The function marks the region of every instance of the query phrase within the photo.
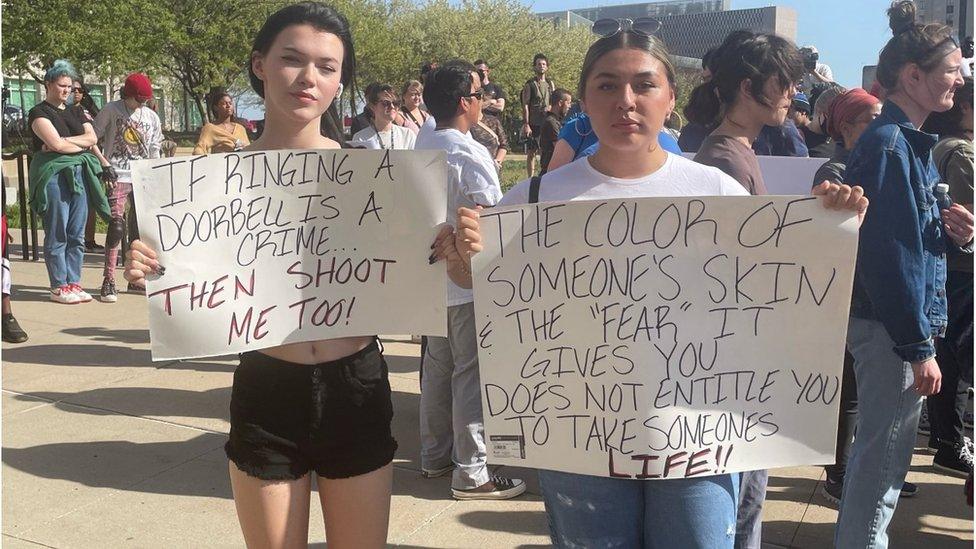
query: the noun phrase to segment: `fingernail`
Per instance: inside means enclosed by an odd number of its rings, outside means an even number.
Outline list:
[[[432,243],[430,246],[430,249],[435,249],[436,243]]]
[[[436,262],[436,258],[434,254],[432,254],[428,259],[429,264],[433,264]]]
[[[156,271],[159,276],[164,275],[166,270],[164,266],[160,265],[158,265]]]

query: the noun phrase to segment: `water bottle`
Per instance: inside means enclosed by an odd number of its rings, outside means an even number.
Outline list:
[[[952,206],[953,201],[949,193],[949,186],[944,183],[938,183],[935,188],[935,195],[939,209],[941,210],[945,210]]]

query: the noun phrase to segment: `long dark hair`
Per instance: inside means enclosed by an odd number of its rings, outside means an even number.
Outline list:
[[[288,26],[307,24],[318,30],[336,35],[343,42],[344,51],[340,76],[340,81],[347,92],[355,95],[356,64],[354,47],[348,21],[341,13],[325,3],[313,1],[305,1],[282,8],[269,16],[255,37],[251,50],[265,56],[278,34]],[[320,122],[320,130],[323,135],[340,143],[344,143],[343,127],[338,111],[336,99],[322,116]],[[252,64],[249,59],[247,65],[251,86],[260,97],[264,98],[264,83],[254,74]]]
[[[934,69],[944,57],[960,47],[952,35],[952,29],[945,25],[936,23],[920,24],[916,22],[916,4],[910,0],[900,0],[893,3],[887,11],[890,26],[894,36],[889,40],[880,53],[876,76],[879,83],[890,93],[897,88],[899,75],[903,67],[912,63],[917,64],[922,71],[928,72]]]
[[[790,40],[771,34],[757,34],[747,31],[737,31],[730,34],[716,50],[709,64],[713,71],[711,79],[695,88],[684,111],[686,119],[705,126],[713,126],[719,122],[726,109],[738,99],[741,82],[748,79],[751,92],[762,104],[768,105],[768,101],[763,92],[764,83],[770,78],[776,78],[779,84],[785,88],[794,84],[802,77],[803,71],[802,59],[797,48]]]

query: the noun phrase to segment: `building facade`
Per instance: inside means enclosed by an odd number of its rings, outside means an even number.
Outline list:
[[[956,35],[961,41],[967,37],[972,37],[974,21],[973,12],[973,0],[916,0],[918,11],[918,19],[923,22],[930,23],[941,23],[951,26],[954,30]]]
[[[787,7],[770,7],[735,10],[728,10],[729,0],[710,2],[670,2],[633,4],[543,13],[537,14],[541,18],[552,19],[556,25],[592,25],[592,21],[603,18],[635,18],[645,16],[655,16],[663,22],[658,35],[665,43],[672,54],[692,58],[700,58],[710,49],[719,45],[730,32],[741,30],[775,34],[796,41],[797,23],[796,11]],[[683,11],[676,13],[662,8],[679,4]]]
[[[635,19],[639,17],[651,17],[660,18],[675,15],[725,11],[730,8],[731,0],[671,0],[658,2],[649,2],[633,4],[609,5],[596,7],[567,10],[580,17],[593,21],[605,18],[626,18]],[[537,14],[540,18],[567,18],[566,11],[560,12],[550,12]]]

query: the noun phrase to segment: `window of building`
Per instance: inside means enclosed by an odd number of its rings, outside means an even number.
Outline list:
[[[946,9],[946,13],[948,14],[952,14],[954,11],[954,6],[950,4],[951,5],[947,5]]]
[[[19,106],[25,113],[42,100],[38,89],[38,85],[35,81],[28,79],[12,79],[6,79],[5,83],[10,91],[10,104]]]

